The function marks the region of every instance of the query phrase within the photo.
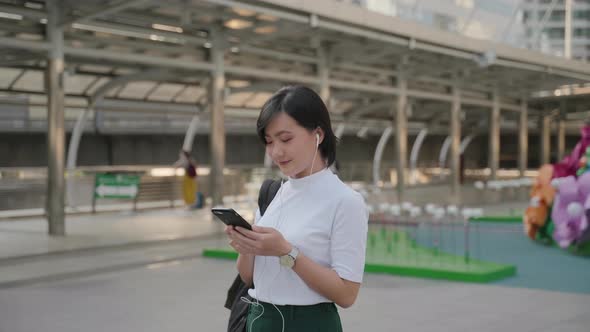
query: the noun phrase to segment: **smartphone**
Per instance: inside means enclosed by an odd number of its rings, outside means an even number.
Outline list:
[[[252,230],[251,225],[241,216],[234,210],[230,208],[213,208],[211,211],[215,216],[225,224],[229,226],[239,226],[247,229]]]

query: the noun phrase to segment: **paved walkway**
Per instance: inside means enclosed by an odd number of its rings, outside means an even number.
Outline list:
[[[0,332],[59,331],[224,331],[228,313],[222,306],[226,290],[235,273],[235,262],[200,258],[202,248],[221,245],[227,241],[220,233],[222,225],[212,218],[209,208],[191,211],[178,208],[132,212],[111,212],[92,215],[67,215],[68,236],[52,237],[46,234],[46,221],[42,218],[18,219],[0,222]],[[499,331],[587,331],[590,324],[590,294],[528,289],[526,285],[478,285],[367,274],[358,301],[352,308],[341,311],[345,331]],[[253,207],[251,203],[231,204],[248,219],[252,217]],[[485,212],[492,214],[508,214],[513,205],[495,205]],[[536,281],[534,274],[525,276]]]
[[[197,257],[153,264],[147,264],[118,269],[98,271],[4,289],[0,288],[0,332],[22,332],[41,331],[45,332],[112,331],[225,331],[229,311],[222,307],[226,291],[235,274],[235,262]],[[590,325],[590,295],[585,295],[487,285],[478,285],[394,277],[387,275],[366,275],[357,302],[350,309],[339,309],[345,332],[381,331],[448,332],[486,332],[507,331],[530,332],[587,332]],[[59,266],[67,263],[52,262]]]
[[[125,246],[208,236],[223,231],[223,226],[219,221],[214,220],[209,207],[197,210],[188,210],[184,208],[170,209],[110,212],[94,214],[74,215],[68,215],[66,219],[66,230],[67,236],[48,236],[47,231],[47,220],[39,217],[23,219],[15,219],[0,221],[0,260],[19,258],[34,255],[49,254],[77,250],[118,246]],[[238,212],[246,218],[253,218],[253,210],[251,201],[231,204]]]

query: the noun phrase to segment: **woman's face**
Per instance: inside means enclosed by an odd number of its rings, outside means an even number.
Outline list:
[[[320,144],[323,138],[321,131],[311,131],[301,126],[290,116],[283,112],[280,112],[273,118],[267,126],[265,131],[266,147],[266,152],[285,175],[295,178],[300,178],[309,175],[316,150],[316,133],[320,133]],[[319,150],[314,165],[314,169],[323,169],[324,162]]]

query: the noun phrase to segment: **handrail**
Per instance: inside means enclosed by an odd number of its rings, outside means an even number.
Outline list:
[[[137,203],[159,201],[165,206],[176,206],[181,204],[181,194],[183,170],[179,169],[175,171],[173,167],[165,165],[123,165],[121,166],[87,166],[79,167],[67,174],[66,181],[72,181],[76,190],[74,197],[76,201],[68,202],[69,207],[91,206],[94,184],[94,173],[112,172],[133,173],[141,173],[140,192]],[[31,209],[44,207],[46,191],[46,167],[25,167],[13,168],[1,167],[0,172],[0,210]],[[224,173],[226,183],[224,196],[245,195],[253,196],[264,179],[271,177],[277,178],[281,175],[277,168],[269,170],[260,165],[229,165]],[[372,188],[371,182],[372,176],[372,163],[367,161],[361,161],[340,164],[339,175],[342,180],[364,188]],[[447,186],[448,182],[444,180],[439,180],[439,174],[448,170],[435,167],[422,167],[417,172],[417,184],[409,185],[408,189],[423,190],[419,188]],[[383,183],[381,189],[386,191],[396,185],[389,179],[395,179],[395,164],[391,162],[383,162],[381,168]],[[198,166],[198,175],[197,180],[200,191],[207,197],[209,192],[208,165]],[[480,170],[468,169],[465,174],[469,181],[486,180],[486,169]],[[519,176],[514,172],[505,174],[498,172],[501,178],[515,178]],[[111,204],[120,203],[120,200],[101,200],[98,204]],[[156,175],[155,169],[164,169],[169,172],[158,173],[163,175]]]

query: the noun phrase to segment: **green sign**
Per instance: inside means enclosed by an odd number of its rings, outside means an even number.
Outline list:
[[[97,174],[95,184],[95,197],[100,198],[125,198],[132,199],[136,197],[138,193],[140,178],[138,175],[114,174]]]

